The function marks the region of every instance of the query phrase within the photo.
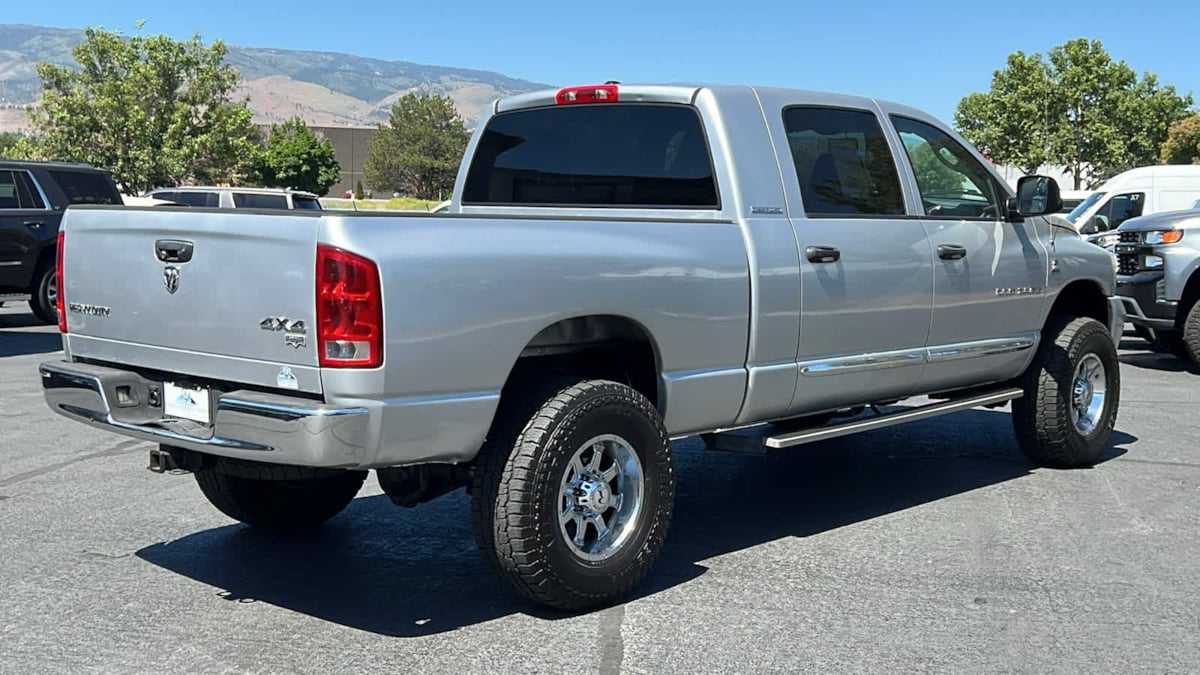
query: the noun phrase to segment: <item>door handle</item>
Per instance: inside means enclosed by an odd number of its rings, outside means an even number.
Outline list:
[[[946,244],[942,244],[937,247],[937,253],[939,258],[947,260],[958,260],[966,257],[967,253],[965,246]]]
[[[43,221],[26,221],[22,224],[26,227],[33,228],[38,228],[43,225]]]
[[[193,242],[188,241],[163,239],[155,242],[155,246],[158,259],[163,262],[177,262],[184,263],[191,260],[193,253]]]
[[[805,250],[806,257],[810,262],[817,263],[824,263],[837,262],[840,258],[840,251],[836,247],[824,246],[808,246]]]

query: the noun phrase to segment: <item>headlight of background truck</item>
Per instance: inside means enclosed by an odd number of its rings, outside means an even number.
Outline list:
[[[1183,237],[1183,230],[1169,230],[1167,231],[1148,231],[1143,234],[1143,243],[1152,245],[1176,243]]]

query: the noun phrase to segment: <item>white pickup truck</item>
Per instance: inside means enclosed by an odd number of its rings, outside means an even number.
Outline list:
[[[644,580],[666,538],[676,493],[671,440],[699,435],[717,450],[784,448],[979,406],[1011,406],[1018,446],[1038,465],[1074,467],[1092,464],[1108,443],[1118,409],[1120,379],[1115,344],[1124,321],[1109,254],[1043,218],[1061,208],[1058,186],[1045,176],[1023,177],[1014,195],[987,161],[950,129],[920,110],[867,98],[747,86],[634,86],[609,83],[513,96],[496,101],[471,138],[448,212],[435,215],[157,208],[71,208],[59,239],[64,357],[40,365],[46,400],[53,411],[103,430],[153,442],[151,469],[191,471],[211,503],[234,519],[262,528],[311,528],[336,515],[353,499],[371,469],[393,502],[408,507],[465,487],[472,500],[478,545],[494,570],[528,599],[577,610],[617,601]],[[888,407],[918,396],[918,405]]]

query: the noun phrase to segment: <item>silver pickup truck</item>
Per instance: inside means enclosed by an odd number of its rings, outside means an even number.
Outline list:
[[[1058,185],[1044,176],[1023,177],[1014,194],[984,158],[941,122],[915,109],[867,98],[748,86],[634,86],[609,83],[513,96],[496,101],[471,138],[448,211],[438,215],[73,207],[64,222],[60,246],[64,357],[39,366],[46,399],[52,410],[82,423],[153,443],[151,469],[191,471],[208,500],[229,517],[262,528],[307,528],[334,517],[353,499],[371,469],[391,501],[409,507],[464,487],[471,496],[477,542],[491,568],[527,598],[559,608],[583,609],[617,601],[642,582],[665,541],[675,497],[671,440],[698,435],[713,449],[762,452],[981,406],[1010,406],[1018,445],[1038,466],[1075,467],[1092,464],[1108,443],[1117,413],[1120,382],[1115,344],[1124,320],[1110,255],[1042,217],[1060,208]]]
[[[1200,201],[1192,209],[1162,212],[1127,220],[1116,230],[1117,289],[1118,297],[1125,305],[1129,320],[1143,337],[1192,364],[1200,365]]]

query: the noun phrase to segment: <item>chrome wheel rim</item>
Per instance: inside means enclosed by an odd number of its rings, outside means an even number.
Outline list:
[[[1105,408],[1106,396],[1106,370],[1100,358],[1094,354],[1087,354],[1077,365],[1072,379],[1070,412],[1072,421],[1078,431],[1085,435],[1093,432],[1100,425]]]
[[[620,436],[608,434],[591,438],[575,452],[563,473],[559,494],[559,528],[564,541],[575,556],[588,561],[601,561],[617,553],[627,542],[635,530],[642,508],[644,488],[644,476],[640,460],[630,444]]]

